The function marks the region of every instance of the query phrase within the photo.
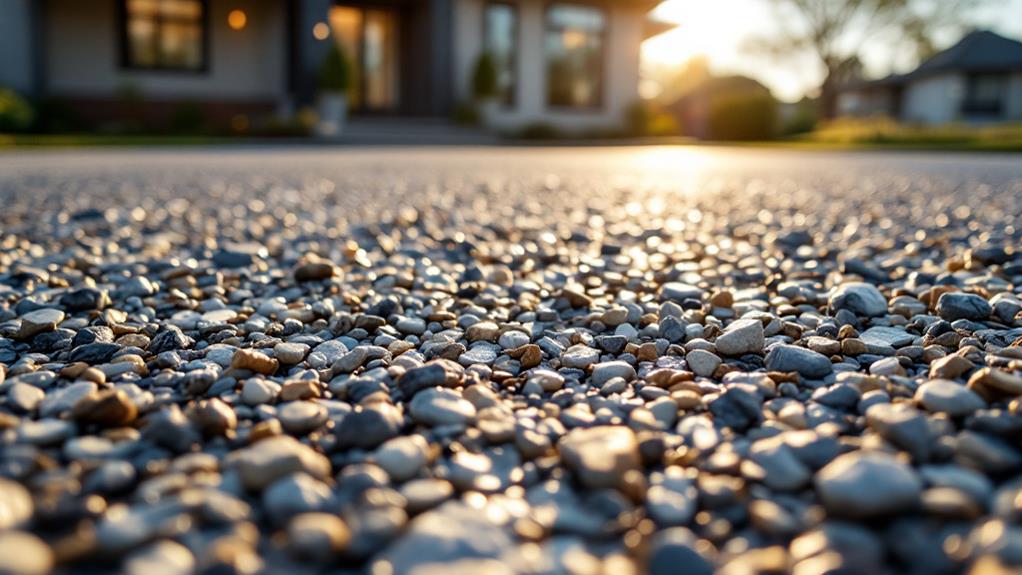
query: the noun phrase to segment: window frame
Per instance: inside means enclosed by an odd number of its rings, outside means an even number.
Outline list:
[[[608,46],[610,35],[611,20],[608,6],[602,3],[579,0],[550,0],[545,3],[543,22],[543,38],[542,45],[544,69],[544,105],[547,110],[569,113],[573,112],[584,113],[600,112],[605,111],[607,99],[606,91],[609,84],[607,77],[609,51]],[[550,102],[549,69],[549,55],[547,43],[549,33],[553,30],[563,30],[563,28],[555,28],[551,26],[550,15],[554,8],[563,6],[582,8],[600,11],[604,24],[599,34],[601,54],[598,63],[597,75],[599,82],[599,88],[594,102],[589,105],[561,104],[554,104]]]
[[[196,67],[163,64],[145,65],[132,61],[131,55],[129,26],[130,22],[129,0],[117,0],[119,47],[119,61],[121,69],[130,71],[201,75],[209,73],[210,69],[211,17],[210,0],[198,0],[201,10],[201,15],[198,21],[200,28],[200,65]],[[163,19],[158,16],[155,21],[157,38],[161,33]]]
[[[483,36],[482,46],[484,54],[488,49],[488,41],[491,31],[490,20],[488,16],[489,10],[495,6],[503,6],[512,10],[513,18],[512,36],[513,44],[510,57],[510,65],[512,76],[510,89],[508,97],[498,100],[503,109],[514,109],[518,102],[518,90],[520,86],[520,62],[519,53],[521,46],[521,16],[518,3],[511,0],[487,0],[483,6],[482,17],[483,21],[482,26]]]
[[[998,72],[985,72],[981,73],[972,73],[965,76],[965,93],[960,105],[960,114],[968,117],[1001,117],[1004,113],[1004,105],[1005,94],[1008,87],[1008,81],[1006,75]],[[980,84],[985,80],[993,79],[997,82],[998,96],[997,101],[988,101],[977,99],[976,93]]]

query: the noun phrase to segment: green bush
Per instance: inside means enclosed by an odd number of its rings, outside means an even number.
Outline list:
[[[777,103],[770,94],[753,93],[755,94],[740,94],[722,95],[711,102],[708,117],[708,137],[713,140],[734,141],[767,140],[776,137],[777,117]]]
[[[0,89],[0,132],[20,132],[28,130],[33,126],[35,115],[33,108],[28,102],[11,89]]]
[[[481,119],[479,111],[476,106],[468,103],[461,103],[455,107],[452,118],[455,124],[470,126],[479,124]]]
[[[521,129],[518,133],[518,138],[533,140],[552,140],[563,136],[553,125],[542,122],[534,122]]]
[[[644,101],[637,101],[625,110],[626,136],[659,136],[676,135],[679,131],[676,119],[671,115],[650,102]]]
[[[484,51],[477,59],[473,73],[472,83],[473,87],[473,96],[478,100],[482,100],[498,96],[498,82],[496,65],[492,56],[488,53]]]
[[[182,102],[176,106],[170,119],[170,128],[172,132],[180,134],[194,134],[201,133],[204,129],[206,125],[206,120],[205,115],[201,107],[196,102]]]
[[[347,92],[351,84],[351,73],[348,59],[342,47],[336,43],[332,43],[329,51],[321,67],[319,74],[319,88],[324,91],[331,92]]]

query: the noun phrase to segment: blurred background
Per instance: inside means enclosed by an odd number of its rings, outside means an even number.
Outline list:
[[[275,138],[359,143],[432,141],[491,142],[503,139],[591,141],[621,139],[793,142],[803,145],[896,145],[1022,149],[1022,0],[595,0],[585,2],[527,0],[0,0],[0,144],[208,141]]]

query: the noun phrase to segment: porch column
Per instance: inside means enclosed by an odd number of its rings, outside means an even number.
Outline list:
[[[447,116],[453,111],[454,76],[453,71],[453,26],[454,14],[451,0],[430,0],[430,15],[432,34],[432,76],[430,84],[430,111],[435,115]]]

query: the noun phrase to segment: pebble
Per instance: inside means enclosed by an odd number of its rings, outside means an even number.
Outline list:
[[[418,423],[431,427],[450,425],[463,425],[468,423],[476,416],[476,408],[469,402],[463,399],[456,391],[438,388],[423,390],[414,397],[409,405],[409,409],[412,417]]]
[[[978,410],[985,408],[986,404],[981,397],[964,385],[944,379],[932,379],[920,385],[915,394],[915,400],[927,410],[936,413],[946,413],[953,417],[960,417],[968,415]]]
[[[159,171],[142,158],[107,168],[98,154],[84,178],[73,164],[0,171],[6,198],[0,287],[0,572],[250,573],[859,573],[1007,571],[1022,564],[1018,532],[1022,425],[1022,258],[1017,247],[1022,202],[996,161],[972,177],[967,158],[950,170],[919,169],[907,187],[879,169],[862,195],[853,175],[791,173],[784,186],[730,169],[728,178],[689,178],[700,193],[663,195],[679,182],[620,163],[596,171],[567,169],[549,149],[546,167],[506,176],[522,162],[518,154],[502,154],[503,170],[445,170],[442,153],[401,152],[383,173],[346,151],[277,168],[276,152],[246,167],[222,153],[213,163],[161,155]]]
[[[618,426],[602,426],[585,429],[576,429],[564,436],[558,444],[558,449],[566,466],[577,474],[579,481],[585,486],[596,489],[622,486],[627,472],[638,469],[640,464],[640,458],[637,439],[630,428]]]
[[[886,298],[873,284],[861,282],[847,282],[836,287],[832,292],[829,298],[829,305],[832,310],[847,310],[859,316],[871,317],[884,315],[887,311],[888,305]]]
[[[731,323],[715,341],[716,350],[724,356],[739,356],[752,353],[761,353],[765,340],[763,325],[759,319],[740,319]]]
[[[808,378],[819,379],[833,372],[833,368],[831,362],[826,356],[808,349],[792,345],[780,344],[772,346],[765,359],[765,364],[768,370],[782,372],[796,372]]]
[[[690,352],[686,356],[686,361],[690,369],[697,375],[703,377],[711,377],[723,360],[714,354],[708,351],[696,349]]]
[[[956,292],[949,292],[941,295],[938,300],[936,308],[937,314],[943,319],[951,322],[962,319],[977,321],[985,321],[992,314],[992,306],[983,298],[975,294]]]
[[[866,518],[890,514],[910,509],[919,504],[922,491],[922,482],[912,468],[890,455],[875,453],[847,453],[836,458],[817,473],[815,480],[816,491],[829,513],[843,517]]]

